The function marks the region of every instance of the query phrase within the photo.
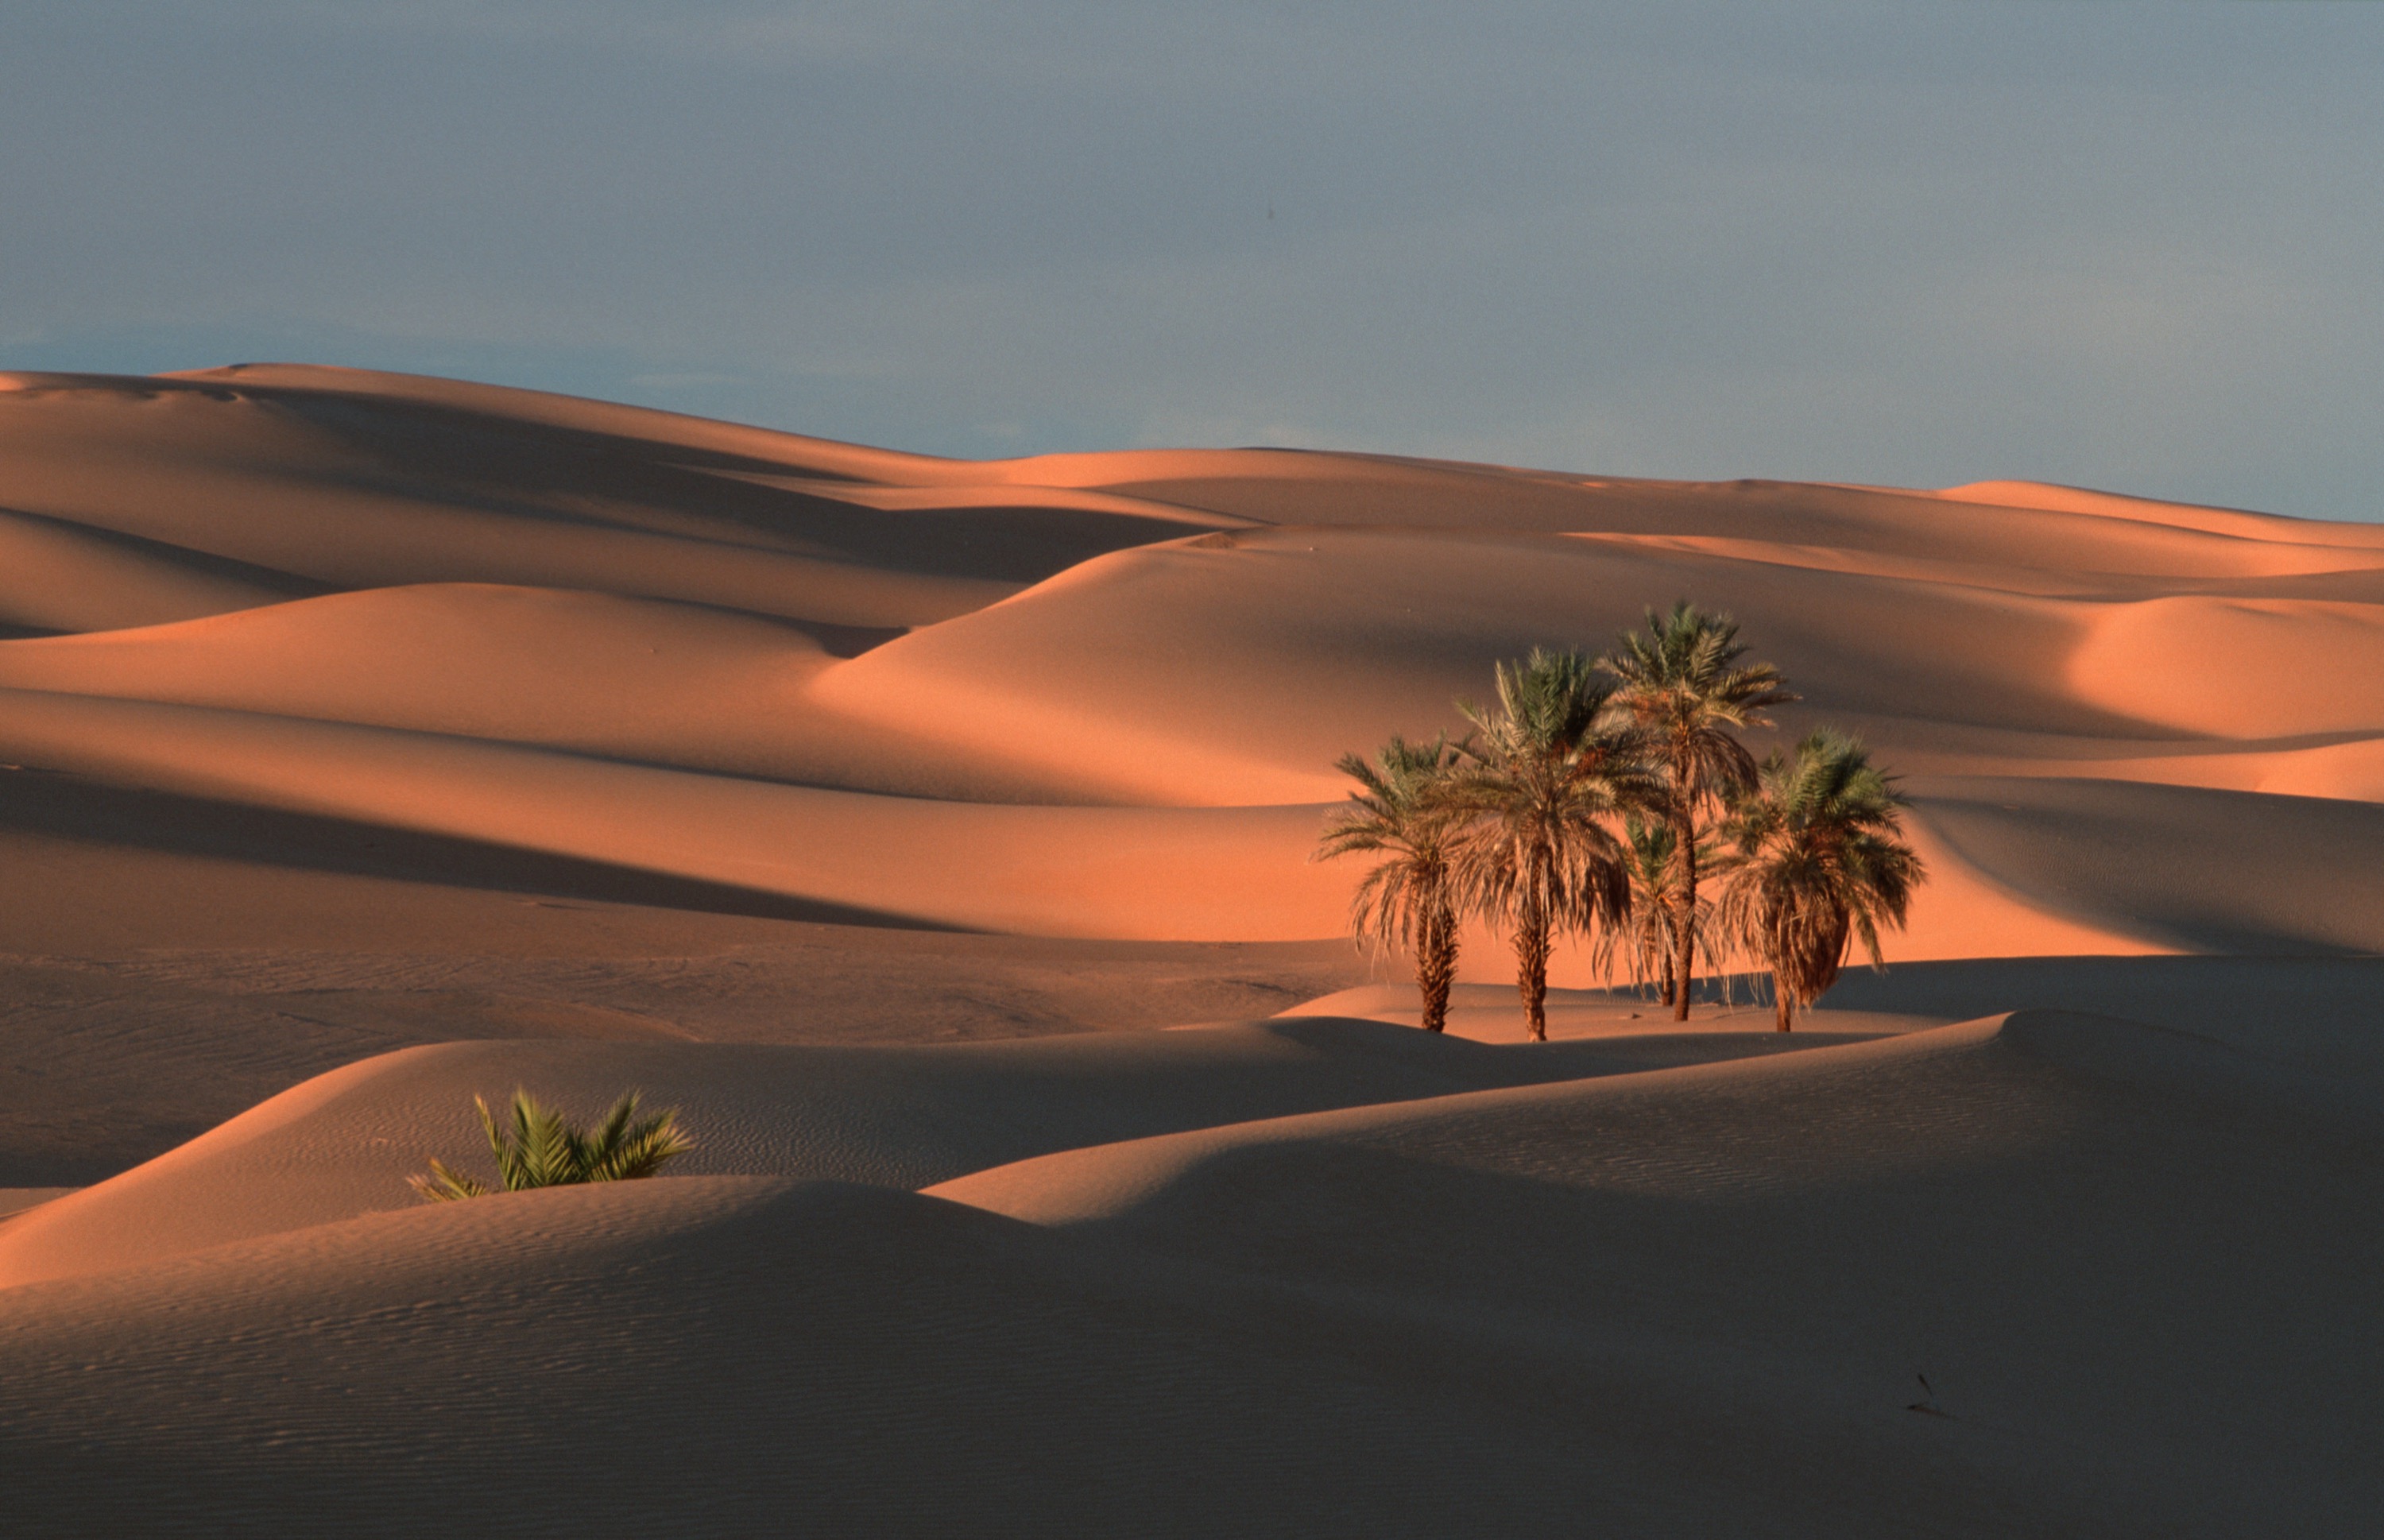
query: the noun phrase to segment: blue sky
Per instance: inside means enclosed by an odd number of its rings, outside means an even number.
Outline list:
[[[275,357],[421,370],[624,400],[926,452],[977,455],[1168,443],[1287,443],[1483,459],[1622,476],[1791,478],[1921,485],[2018,476],[2318,516],[2384,518],[2384,6],[2310,5],[1450,5],[823,4],[232,0],[0,0],[0,366],[143,371]]]

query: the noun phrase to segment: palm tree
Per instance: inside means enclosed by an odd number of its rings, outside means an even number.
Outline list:
[[[1776,668],[1765,664],[1740,664],[1745,650],[1732,616],[1704,613],[1683,599],[1660,618],[1651,607],[1645,612],[1647,633],[1627,632],[1599,664],[1620,681],[1615,702],[1647,736],[1647,754],[1663,777],[1663,813],[1671,830],[1680,871],[1670,912],[1678,987],[1673,1001],[1676,1020],[1688,1020],[1697,950],[1698,824],[1704,812],[1744,792],[1755,780],[1757,764],[1733,730],[1769,724],[1762,709],[1794,701]]]
[[[1443,734],[1427,744],[1411,744],[1394,735],[1371,763],[1357,753],[1344,754],[1337,766],[1360,784],[1330,821],[1317,853],[1327,859],[1360,851],[1384,853],[1358,888],[1352,900],[1352,926],[1362,942],[1408,950],[1415,957],[1424,1030],[1443,1032],[1459,955],[1458,922],[1451,863],[1462,814],[1447,796],[1449,775],[1459,757]]]
[[[1624,851],[1633,894],[1631,909],[1622,926],[1608,930],[1607,954],[1609,963],[1617,953],[1626,953],[1630,976],[1658,985],[1661,1003],[1670,1008],[1675,1001],[1677,959],[1672,918],[1682,867],[1675,858],[1676,840],[1670,826],[1660,818],[1644,818],[1631,812],[1624,816]],[[1711,904],[1701,897],[1694,912],[1701,940],[1711,929]]]
[[[1779,1031],[1790,1031],[1794,1011],[1808,1008],[1836,981],[1854,938],[1860,938],[1875,968],[1883,965],[1878,934],[1881,924],[1901,929],[1911,895],[1927,876],[1922,861],[1900,837],[1903,797],[1854,738],[1822,730],[1805,739],[1791,757],[1775,751],[1760,767],[1757,786],[1734,805],[1720,830],[1730,849],[1720,863],[1723,923],[1772,973]]]
[[[505,1191],[651,1177],[664,1163],[692,1148],[691,1141],[676,1126],[676,1108],[639,1120],[637,1116],[639,1092],[628,1091],[615,1103],[593,1132],[584,1132],[517,1087],[512,1101],[510,1125],[502,1127],[483,1099],[474,1098]],[[492,1188],[433,1158],[428,1174],[409,1177],[409,1185],[427,1201],[450,1201],[487,1195]]]
[[[1459,838],[1459,888],[1468,905],[1509,927],[1517,955],[1519,988],[1533,1040],[1546,1040],[1546,964],[1555,932],[1616,923],[1630,912],[1631,893],[1625,851],[1607,825],[1656,793],[1639,753],[1640,733],[1608,711],[1610,689],[1583,653],[1535,649],[1525,662],[1496,667],[1499,707],[1495,713],[1459,705],[1479,734],[1459,747],[1469,762],[1452,781],[1451,795],[1472,816]]]

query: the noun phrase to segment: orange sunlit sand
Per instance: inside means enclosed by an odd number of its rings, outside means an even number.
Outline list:
[[[411,1493],[588,1528],[838,1534],[2347,1534],[2374,1505],[2384,988],[2384,531],[2014,481],[1928,491],[1757,481],[1693,484],[1284,450],[1140,451],[953,462],[496,387],[289,365],[161,377],[0,376],[0,978],[10,1036],[0,1219],[0,1399],[9,1508],[42,1533],[400,1533]],[[1730,614],[1800,692],[1758,751],[1826,723],[1856,732],[1912,799],[1905,829],[1930,869],[1883,976],[1854,972],[1786,1038],[1759,1004],[1704,1005],[1685,1026],[1560,947],[1546,1045],[1528,1045],[1501,942],[1468,930],[1448,1037],[1424,1035],[1401,962],[1361,957],[1346,936],[1358,863],[1311,860],[1347,751],[1456,728],[1497,664],[1543,644],[1596,649],[1680,596]],[[680,1112],[697,1148],[655,1180],[420,1205],[407,1174],[475,1153],[473,1100],[521,1086],[586,1116],[630,1086]]]

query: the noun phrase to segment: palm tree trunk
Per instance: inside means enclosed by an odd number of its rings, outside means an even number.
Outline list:
[[[1776,1010],[1776,1028],[1778,1032],[1786,1033],[1791,1031],[1794,1000],[1793,995],[1781,982],[1775,973],[1774,985]]]
[[[1661,986],[1661,1004],[1668,1008],[1673,1006],[1675,1000],[1675,959],[1670,950],[1666,948],[1662,961]]]
[[[1518,985],[1533,1041],[1546,1041],[1545,1005],[1547,964],[1550,942],[1548,919],[1536,902],[1525,902],[1518,915],[1514,942],[1518,962]]]
[[[1690,1018],[1691,987],[1695,976],[1695,931],[1694,923],[1697,893],[1696,855],[1693,815],[1684,797],[1673,811],[1672,823],[1682,878],[1673,917],[1677,961],[1675,967],[1678,984],[1674,1020],[1684,1022]]]
[[[1454,917],[1443,909],[1434,914],[1422,939],[1418,960],[1418,980],[1422,1000],[1422,1028],[1430,1032],[1444,1032],[1458,958],[1458,944]]]

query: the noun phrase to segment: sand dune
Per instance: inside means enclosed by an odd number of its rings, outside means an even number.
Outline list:
[[[1339,873],[1304,863],[1319,816],[1313,808],[1046,807],[969,803],[858,794],[681,772],[474,739],[202,708],[0,689],[0,755],[105,781],[493,844],[513,844],[602,864],[691,878],[726,888],[797,898],[893,920],[1034,934],[1186,940],[1271,939],[1319,936],[1338,928],[1347,884]]]
[[[2372,1315],[2384,939],[2384,530],[2013,481],[1934,490],[1652,480],[1289,450],[1140,450],[967,463],[454,380],[266,364],[167,377],[0,376],[0,1453],[12,1534],[400,1533],[494,1523],[531,1533],[2257,1535],[2353,1534],[2378,1502]],[[1854,727],[1905,780],[1931,877],[1882,975],[1851,973],[1798,1035],[1711,1006],[1680,1029],[1570,948],[1557,959],[1553,1044],[1524,1047],[1499,938],[1470,933],[1449,1037],[1420,1035],[1399,960],[1361,958],[1341,935],[1355,867],[1310,860],[1346,751],[1456,727],[1497,663],[1540,644],[1595,647],[1676,596],[1729,610],[1805,694],[1778,731]],[[418,1206],[403,1177],[479,1146],[469,1099],[520,1085],[584,1114],[631,1085],[684,1109],[700,1148],[660,1180]]]
[[[2340,1335],[2356,1312],[2354,1271],[2311,1279],[2284,1261],[2332,1213],[2373,1200],[2355,1152],[2372,1148],[2380,1102],[2182,1035],[2101,1019],[2042,1012],[1807,1054],[1331,1113],[1047,1157],[929,1190],[1103,1241],[1448,1316],[1463,1313],[1539,1340],[1590,1343],[1709,1405],[1775,1395],[1802,1405],[1809,1429],[1929,1372],[1948,1410],[1980,1429],[1957,1459],[2084,1497],[2096,1490],[2119,1511],[2052,1526],[2222,1533],[2318,1532],[2351,1521],[2345,1498],[2367,1480],[2342,1466],[2378,1346]],[[2011,1533],[2018,1513],[1970,1517],[1979,1533]],[[1870,1477],[1893,1487],[1899,1458],[1878,1449]],[[1894,1521],[1877,1509],[1846,1532],[1890,1533]]]
[[[2300,600],[2216,599],[2179,596],[2119,606],[2107,622],[2092,629],[2069,664],[2071,677],[2082,697],[2113,704],[2169,727],[2213,737],[2272,738],[2384,728],[2384,603],[2356,604]]]
[[[833,660],[813,637],[788,625],[731,612],[582,592],[471,584],[374,589],[288,603],[261,602],[205,619],[51,639],[12,649],[4,658],[8,687],[180,703],[529,741],[563,724],[652,715],[692,695],[695,722],[717,717],[732,701],[753,715]]]
[[[315,590],[306,581],[220,558],[76,524],[0,508],[0,626],[19,633],[68,632],[142,627],[257,607]]]
[[[894,521],[829,497],[739,480],[716,470],[785,470],[783,463],[509,418],[340,389],[366,382],[332,371],[311,390],[156,379],[131,383],[80,376],[19,376],[0,420],[0,505],[280,570],[341,588],[466,580],[568,588],[723,605],[836,627],[890,629],[943,619],[1013,592],[1024,578],[1059,569],[1099,549],[1151,539],[1155,521],[1116,514],[1009,509],[977,534],[931,514]],[[953,548],[975,545],[977,559],[955,574]],[[1156,523],[1160,533],[1180,532],[1182,521]]]
[[[2360,1318],[2374,1243],[2360,1231],[2316,1274],[2296,1262],[2312,1230],[2373,1203],[2374,1106],[2174,1032],[2042,1012],[1813,1052],[1298,1115],[1049,1155],[911,1193],[752,1177],[693,1177],[376,1213],[12,1291],[0,1338],[19,1515],[39,1534],[78,1523],[171,1534],[278,1512],[379,1534],[462,1514],[557,1532],[634,1520],[738,1528],[792,1511],[824,1526],[932,1534],[1001,1511],[1044,1533],[1570,1533],[1586,1520],[1614,1533],[1894,1534],[1918,1510],[1952,1534],[2346,1533],[2377,1497],[2361,1432],[2377,1346],[2336,1326]],[[355,1378],[337,1366],[399,1363],[403,1379]],[[587,1448],[616,1448],[591,1480]]]
[[[1298,1304],[1094,1256],[1027,1226],[909,1193],[712,1177],[491,1200],[453,1216],[416,1210],[235,1246],[121,1275],[13,1290],[0,1347],[13,1372],[11,1517],[30,1533],[297,1532],[278,1516],[366,1535],[485,1523],[535,1534],[629,1530],[936,1534],[1015,1522],[1038,1534],[1450,1534],[1482,1521],[1535,1527],[1594,1500],[1601,1474],[1538,1436],[1521,1453],[1490,1390],[1432,1384],[1368,1361],[1404,1344],[1381,1327],[1316,1341]],[[404,1382],[364,1375],[339,1394],[308,1364],[407,1362]],[[1500,1452],[1512,1497],[1454,1477]],[[202,1420],[180,1415],[191,1375],[204,1374],[221,1404]]]
[[[706,607],[579,591],[450,583],[364,590],[292,603],[266,604],[201,621],[48,639],[0,656],[0,686],[335,721],[580,750],[597,755],[814,784],[867,783],[901,787],[917,754],[890,734],[860,735],[802,702],[803,682],[835,661],[815,633],[786,621]]]
[[[2061,1001],[2075,1010],[2164,1026],[2222,1042],[2241,1054],[2276,1060],[2319,1078],[2384,1087],[2384,1061],[2375,1035],[2376,1001],[2384,995],[2384,957],[2204,956],[2139,958],[2087,957],[1931,962],[1849,975],[1830,996],[1831,1006],[1843,1011],[1955,1020],[1971,1018],[1984,1006],[2046,1007]]]
[[[1452,699],[1484,694],[1490,663],[1546,640],[1596,643],[1677,592],[1733,610],[1808,697],[1784,726],[1835,719],[1865,729],[1883,760],[1932,776],[2112,779],[2358,801],[2377,791],[2379,697],[2357,688],[2384,608],[2384,543],[2376,531],[2007,483],[1931,493],[1769,483],[1671,484],[1286,451],[1137,451],[972,465],[455,382],[276,366],[151,380],[21,375],[0,414],[0,499],[81,540],[136,539],[348,591],[150,627],[0,644],[0,686],[405,730],[366,742],[229,717],[127,716],[9,696],[0,755],[156,789],[475,839],[934,923],[1124,938],[1325,936],[1346,874],[1298,865],[1315,807],[1340,795],[1331,760],[1385,734],[1456,727]],[[2079,874],[2014,864],[1967,874],[1963,842],[1940,839],[1946,877],[1922,899],[1917,956],[2177,946],[2129,919],[2127,896],[2078,893]],[[1099,880],[1062,879],[1027,851],[1081,826],[952,803],[1252,809],[1246,816],[1110,813],[1085,827],[1136,831],[1136,856]],[[680,781],[421,739],[423,733],[697,773]],[[2284,930],[2265,912],[2236,931],[2335,947],[2339,930]],[[823,804],[755,783],[900,799]],[[564,782],[584,789],[559,825],[547,788]]]
[[[650,1106],[685,1105],[700,1143],[679,1172],[838,1179],[909,1189],[1050,1151],[1338,1106],[1417,1099],[1487,1087],[1601,1074],[1780,1050],[1776,1034],[1674,1034],[1526,1056],[1372,1022],[1307,1014],[1274,1021],[1159,1033],[1083,1034],[1002,1043],[904,1048],[542,1041],[441,1044],[364,1060],[295,1087],[161,1157],[0,1227],[0,1286],[130,1266],[237,1240],[416,1205],[404,1179],[436,1155],[470,1170],[489,1163],[473,1097],[502,1106],[515,1086],[590,1117],[627,1086],[642,1087]]]

